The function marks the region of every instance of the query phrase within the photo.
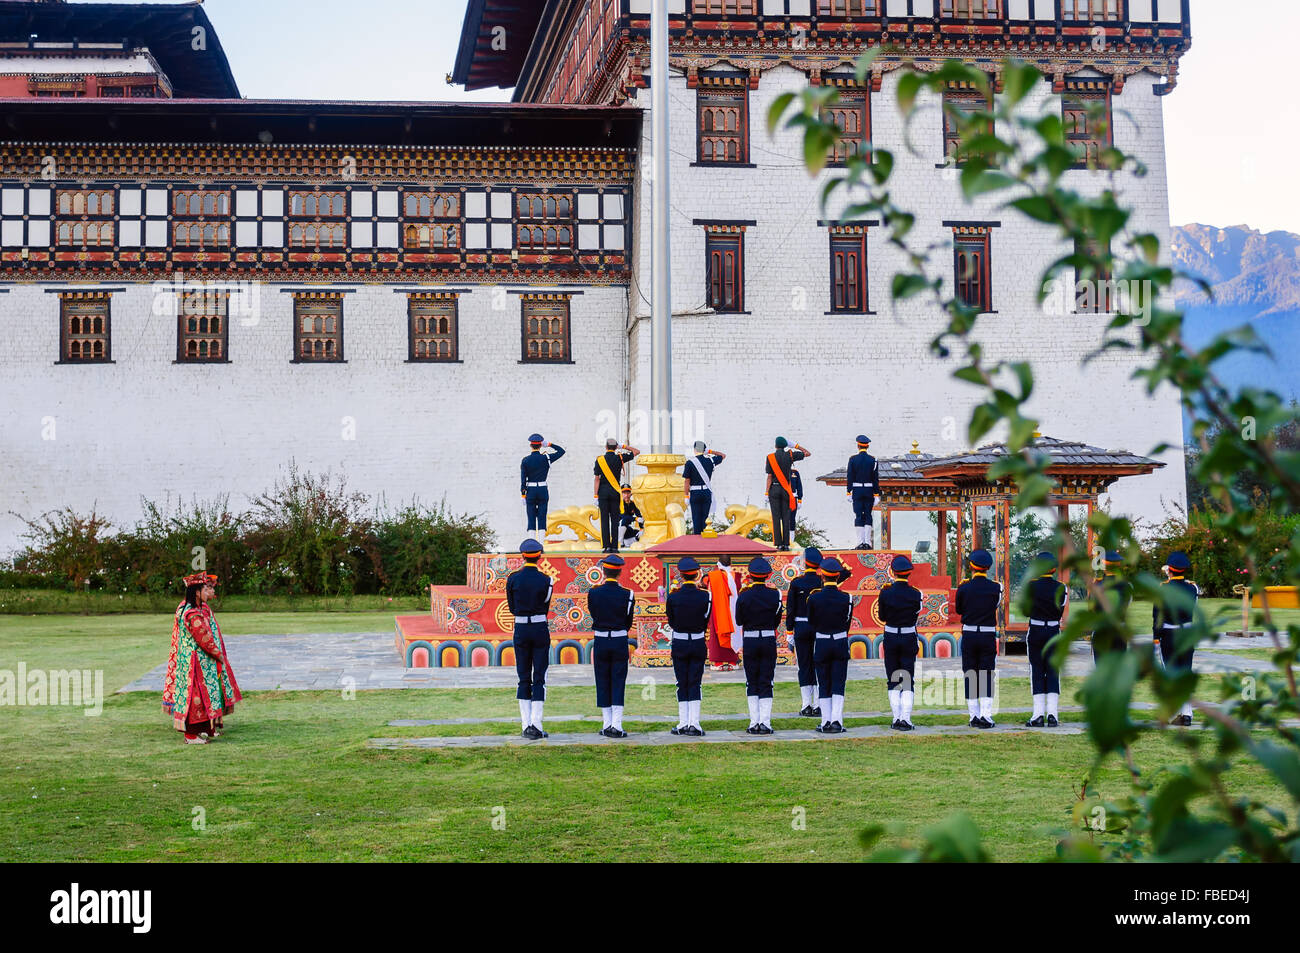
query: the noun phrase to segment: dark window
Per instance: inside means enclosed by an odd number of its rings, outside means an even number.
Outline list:
[[[826,17],[878,16],[880,12],[880,0],[817,0],[817,16]]]
[[[1104,261],[1102,265],[1095,273],[1089,274],[1076,268],[1076,283],[1075,292],[1077,313],[1111,313],[1114,309],[1115,288],[1112,270]],[[1103,248],[1100,242],[1091,238],[1087,243],[1076,243],[1076,254],[1092,256],[1102,260]]]
[[[1069,21],[1117,21],[1121,19],[1120,0],[1061,0],[1062,19]]]
[[[831,234],[831,310],[835,312],[861,313],[868,310],[866,288],[866,234],[864,230],[860,234],[842,235]]]
[[[1062,96],[1063,120],[1068,144],[1081,154],[1074,167],[1094,169],[1099,167],[1102,153],[1112,147],[1110,94],[1108,90],[1087,90],[1083,91],[1069,91]]]
[[[701,88],[698,92],[698,137],[697,158],[700,163],[748,163],[748,120],[747,111],[748,99],[746,86]]]
[[[207,289],[200,289],[178,296],[178,339],[177,362],[197,363],[227,360],[228,326],[227,292]]]
[[[61,361],[87,363],[111,361],[111,319],[109,294],[73,294],[61,298]]]
[[[744,307],[744,293],[743,232],[721,233],[710,232],[706,234],[707,305],[717,311],[732,312],[742,311]]]
[[[524,296],[522,300],[522,360],[526,362],[568,362],[570,350],[570,307],[568,298],[535,298]]]
[[[990,231],[986,228],[959,228],[954,233],[955,255],[955,295],[958,301],[983,313],[992,311],[990,284]]]
[[[974,116],[991,111],[991,105],[986,97],[979,89],[953,89],[945,90],[943,98],[944,148],[945,159],[959,164],[966,156],[958,157],[963,125],[968,127]],[[992,133],[992,124],[990,120],[987,124],[987,132]]]
[[[411,361],[458,361],[458,298],[451,294],[411,294],[408,299],[409,331],[409,356]]]
[[[343,320],[341,295],[295,295],[294,300],[295,328],[295,360],[301,362],[341,362],[343,358]]]
[[[180,190],[172,194],[173,226],[173,242],[175,246],[185,248],[209,248],[228,247],[230,243],[230,225],[226,220],[230,214],[230,195],[229,191],[207,190]]]
[[[538,193],[534,194],[521,194],[516,197],[517,224],[517,245],[520,251],[572,251],[574,241],[573,210],[574,201],[571,194]]]
[[[756,15],[757,0],[692,0],[692,13],[699,15],[728,16],[752,16]]]
[[[830,160],[833,165],[843,165],[853,155],[860,154],[869,157],[871,129],[870,96],[866,89],[840,89],[838,101],[826,107],[822,114],[824,119],[835,124],[840,130],[840,137],[833,146]]]
[[[941,10],[943,18],[970,19],[995,19],[1001,17],[1001,0],[942,0]]]

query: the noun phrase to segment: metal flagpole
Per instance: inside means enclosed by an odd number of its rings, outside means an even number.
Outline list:
[[[651,27],[652,142],[653,146],[652,201],[652,240],[651,263],[652,276],[651,319],[651,419],[653,429],[653,452],[671,454],[673,441],[672,422],[671,281],[670,275],[669,98],[668,65],[669,38],[667,0],[654,0]]]

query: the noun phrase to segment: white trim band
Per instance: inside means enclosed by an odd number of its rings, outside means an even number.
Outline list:
[[[743,638],[775,638],[776,634],[775,630],[757,630],[751,631],[745,630]]]
[[[514,618],[516,624],[521,623],[531,623],[546,622],[549,617],[545,614],[539,615],[531,615],[527,616],[521,615],[515,615]]]
[[[627,638],[627,630],[601,631],[593,630],[593,635],[597,637],[610,638]]]
[[[848,632],[839,632],[841,633],[827,634],[817,633],[815,638],[820,639],[843,640],[847,638]]]
[[[1045,620],[1029,619],[1029,626],[1058,627],[1060,626],[1060,620]]]
[[[918,633],[916,627],[901,627],[885,626],[883,631],[888,634],[909,634],[914,635]]]
[[[703,640],[706,636],[706,632],[694,633],[684,633],[673,631],[671,637],[675,640],[689,641],[694,640]]]
[[[985,626],[963,625],[963,632],[986,633],[996,633],[997,630],[995,626]]]

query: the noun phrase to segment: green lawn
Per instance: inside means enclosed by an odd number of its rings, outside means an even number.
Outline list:
[[[208,747],[183,747],[151,692],[109,697],[99,718],[68,708],[0,708],[0,860],[801,860],[858,858],[854,832],[872,822],[892,822],[907,837],[958,809],[973,814],[998,860],[1048,858],[1091,755],[1086,738],[1040,734],[691,746],[379,751],[363,747],[370,737],[515,731],[513,724],[394,729],[390,718],[513,717],[517,708],[510,689],[359,692],[353,700],[331,692],[252,692],[230,720],[229,735]],[[100,667],[111,691],[164,659],[170,624],[164,616],[2,618],[0,622],[0,669]],[[385,614],[279,615],[226,613],[228,633],[384,629],[392,622]],[[629,693],[628,726],[665,731],[666,724],[636,724],[638,714],[676,712],[671,685],[657,685],[651,699],[639,683]],[[707,687],[704,724],[734,728],[709,716],[745,709],[740,685]],[[590,688],[556,688],[548,702],[548,714],[595,713]],[[1244,769],[1232,776],[1233,790],[1288,803],[1261,771]],[[848,710],[878,710],[887,703],[880,682],[850,683]],[[1180,758],[1179,748],[1163,735],[1143,740],[1137,755],[1147,766]],[[1002,680],[1003,705],[1027,702],[1025,679]],[[1125,774],[1114,764],[1102,780],[1103,793],[1122,793]],[[797,708],[794,686],[780,685],[777,710]],[[920,722],[961,722],[917,711]],[[207,829],[194,830],[195,809],[202,809]],[[551,724],[552,730],[590,730],[590,726]],[[493,828],[494,811],[505,818],[505,830]],[[806,816],[806,830],[794,829],[795,817]],[[1066,703],[1077,685],[1067,680]]]

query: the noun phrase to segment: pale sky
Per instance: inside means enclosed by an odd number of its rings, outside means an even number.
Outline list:
[[[1300,36],[1300,3],[1295,0],[1191,0],[1193,47],[1182,62],[1179,86],[1165,101],[1172,224],[1249,225],[1264,231],[1279,229],[1300,233],[1300,192],[1291,163],[1300,151],[1300,110],[1295,101],[1296,38]],[[470,94],[443,81],[453,66],[465,0],[207,0],[205,7],[217,29],[243,95],[258,98],[485,100],[508,99],[508,91],[491,90]]]

